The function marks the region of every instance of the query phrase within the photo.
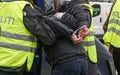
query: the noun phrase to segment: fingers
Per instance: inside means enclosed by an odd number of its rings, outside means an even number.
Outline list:
[[[72,42],[75,44],[79,44],[83,39],[82,37],[77,37],[77,35],[73,33],[71,37]]]
[[[72,34],[71,39],[74,44],[78,44],[88,35],[89,31],[86,25],[84,25],[78,29]],[[77,30],[77,35],[76,33]]]
[[[79,37],[86,37],[88,35],[89,31],[87,27],[82,28],[80,31],[79,29],[78,36]]]

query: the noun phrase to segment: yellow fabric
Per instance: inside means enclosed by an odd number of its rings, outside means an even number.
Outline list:
[[[85,42],[94,42],[94,45],[91,46],[87,45],[89,46],[84,46],[84,48],[88,55],[89,60],[94,63],[97,63],[97,55],[96,51],[95,40],[94,35],[90,36],[88,36],[82,41]],[[88,4],[79,4],[85,6],[90,10],[92,16],[93,12],[93,8]],[[93,23],[91,23],[91,25],[89,29],[89,32],[93,32]]]
[[[107,32],[105,33],[103,39],[105,44],[109,47],[110,47],[110,45],[114,46],[115,47],[120,48],[120,33],[119,35],[120,31],[120,11],[118,7],[120,7],[120,0],[116,0],[116,2],[112,10],[109,18],[109,22]],[[109,29],[113,29],[110,31],[108,31]]]
[[[36,42],[36,38],[28,31],[24,25],[23,20],[23,10],[24,8],[27,4],[33,7],[29,2],[25,1],[16,1],[12,2],[1,2],[0,5],[0,21],[1,29],[1,33],[3,32],[7,32],[12,34],[16,34],[20,36],[20,37],[23,36],[32,37],[33,39],[29,40],[31,41],[21,39],[17,39],[4,36],[0,36],[0,44],[1,42],[0,46],[0,66],[14,68],[20,67],[24,65],[25,63],[26,62],[27,62],[26,67],[27,65],[27,71],[30,71],[33,61],[34,57],[34,53],[32,52],[27,52],[30,51],[31,51],[32,48],[36,48],[37,43]],[[6,44],[17,45],[21,47],[25,47],[30,48],[30,50],[25,50],[27,51],[21,50],[17,50],[12,48],[13,47],[9,48],[6,47],[2,46],[1,46],[2,44],[2,42]]]

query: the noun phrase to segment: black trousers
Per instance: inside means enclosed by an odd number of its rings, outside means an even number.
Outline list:
[[[115,66],[118,72],[118,75],[120,75],[120,48],[113,48],[113,58]]]

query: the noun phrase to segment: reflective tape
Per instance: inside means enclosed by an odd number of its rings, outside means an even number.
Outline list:
[[[88,35],[89,36],[93,36],[94,34],[94,32],[90,31]]]
[[[35,52],[35,48],[25,46],[12,44],[10,43],[0,42],[0,47],[8,48],[18,50],[22,51],[21,50],[23,51],[34,52]]]
[[[81,43],[85,46],[94,46],[95,44],[95,42],[93,41],[89,41],[91,42],[83,42]]]
[[[95,42],[93,41],[88,42],[90,41],[86,42],[88,41],[86,41],[84,41],[82,42],[84,46],[94,46],[95,44]],[[92,32],[89,32],[88,37],[91,36],[95,37],[94,36],[94,32],[90,31]]]
[[[120,30],[115,29],[117,28],[111,27],[113,28],[110,28],[106,31],[108,32],[112,31],[118,35],[120,35]]]
[[[111,23],[115,23],[119,25],[120,25],[120,21],[115,19],[111,19],[109,22],[109,25]]]
[[[8,32],[3,32],[2,30],[1,35],[2,36],[10,38],[14,38],[15,39],[28,41],[32,42],[36,42],[37,41],[33,38],[35,37],[22,35],[18,34],[20,35]]]

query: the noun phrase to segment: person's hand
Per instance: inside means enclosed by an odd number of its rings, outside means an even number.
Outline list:
[[[78,33],[78,37],[82,37],[84,39],[89,33],[89,31],[86,25],[83,25],[80,29]]]
[[[88,35],[89,31],[86,25],[84,25],[78,29],[72,34],[71,39],[74,44],[78,44]]]
[[[77,37],[77,36],[74,32],[71,36],[71,39],[74,44],[78,44],[83,40],[82,37]]]

